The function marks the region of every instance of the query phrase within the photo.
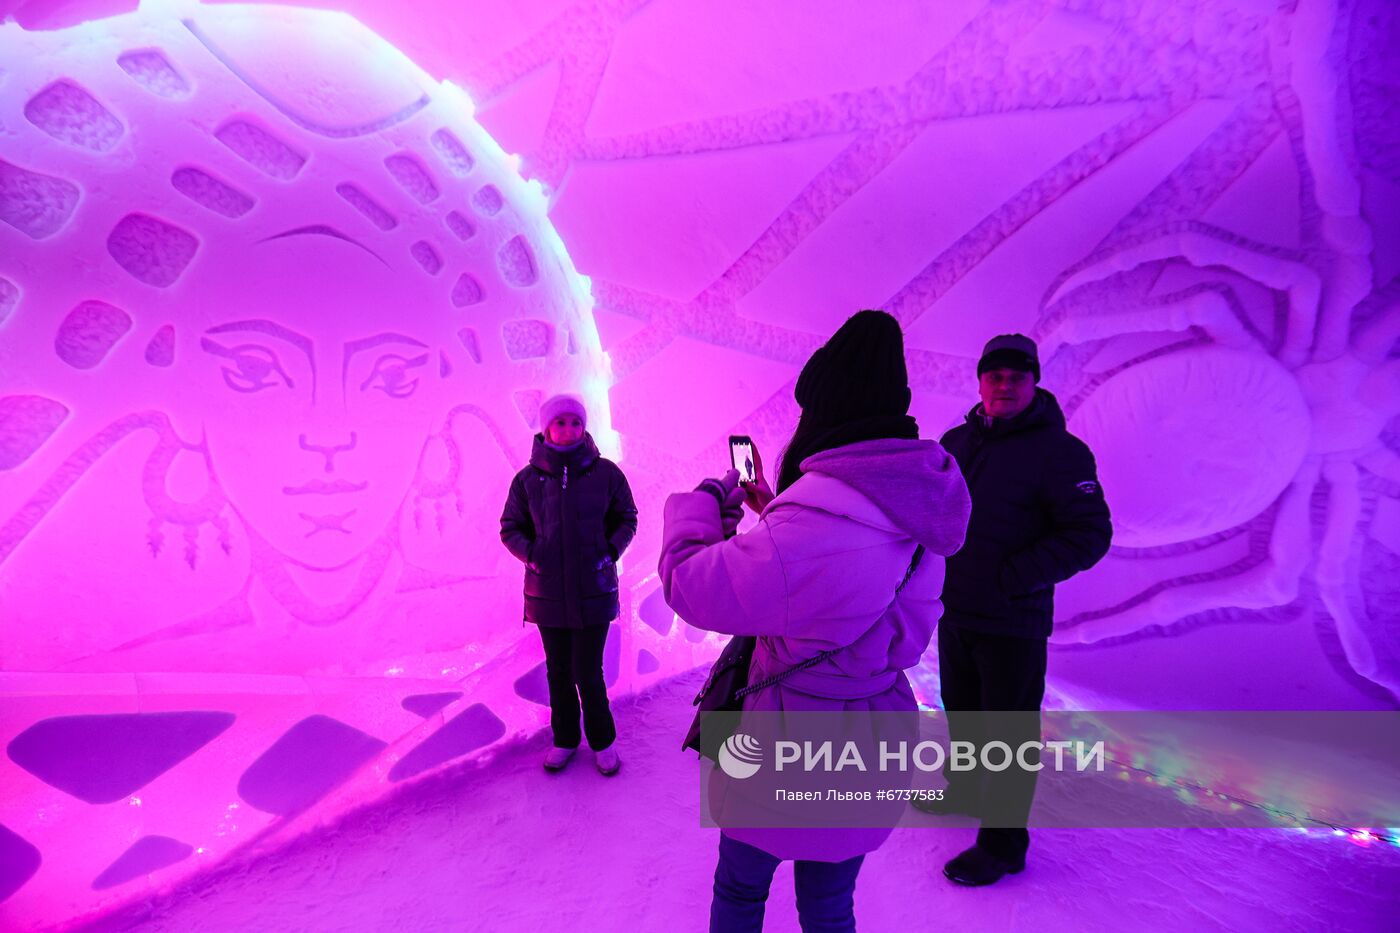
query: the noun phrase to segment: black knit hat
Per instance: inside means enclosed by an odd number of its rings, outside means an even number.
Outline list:
[[[977,367],[978,376],[992,369],[1003,368],[1032,373],[1035,382],[1039,382],[1041,376],[1037,345],[1032,339],[1021,334],[1006,334],[993,337],[985,346]]]
[[[847,320],[825,345],[816,350],[803,368],[796,384],[795,397],[804,414],[818,423],[835,424],[872,416],[907,414],[911,400],[901,328],[897,320],[881,310],[862,310]]]

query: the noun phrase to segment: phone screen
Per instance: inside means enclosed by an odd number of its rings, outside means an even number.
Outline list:
[[[740,482],[752,482],[756,481],[756,475],[752,442],[747,438],[732,438],[730,442],[731,457],[732,465],[740,474]]]

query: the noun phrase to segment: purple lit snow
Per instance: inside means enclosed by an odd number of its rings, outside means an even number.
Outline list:
[[[1047,705],[1059,708],[1396,710],[1400,703],[1400,304],[1400,8],[1387,0],[1052,2],[969,0],[469,0],[230,3],[207,0],[0,0],[0,743],[0,928],[189,929],[215,915],[228,930],[323,925],[381,929],[700,929],[707,914],[717,834],[700,826],[695,760],[677,750],[699,675],[724,642],[674,615],[656,577],[664,499],[728,468],[727,435],[750,434],[772,468],[798,417],[792,388],[804,360],[857,308],[885,308],[902,323],[920,436],[937,438],[976,402],[975,360],[992,334],[1030,333],[1073,431],[1093,448],[1115,523],[1109,557],[1057,589]],[[1006,929],[1383,928],[1400,874],[1399,830],[1040,830],[1027,871],[984,893],[951,889],[938,870],[971,836],[913,816],[861,871],[855,911],[863,929]],[[622,615],[608,633],[604,662],[625,768],[604,782],[585,747],[565,774],[541,772],[550,709],[540,639],[521,619],[520,566],[497,536],[508,484],[527,459],[543,401],[563,391],[583,398],[598,447],[628,473],[640,512],[640,532],[620,561]],[[796,929],[790,866],[775,881],[768,929]],[[920,701],[938,705],[936,649],[909,673]]]

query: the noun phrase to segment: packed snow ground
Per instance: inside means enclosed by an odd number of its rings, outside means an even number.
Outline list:
[[[585,749],[562,775],[547,775],[539,765],[548,741],[544,734],[506,748],[490,762],[441,772],[268,854],[219,868],[163,898],[122,911],[86,928],[95,931],[416,931],[607,931],[680,933],[706,929],[718,831],[699,826],[699,781],[695,757],[677,750],[700,674],[694,671],[615,704],[624,769],[612,779],[597,774]],[[946,930],[1394,931],[1400,878],[1400,848],[1278,830],[1035,830],[1028,870],[987,889],[960,889],[941,878],[940,865],[972,841],[973,829],[939,825],[921,815],[866,860],[855,895],[858,924],[865,931]],[[783,866],[774,882],[766,930],[797,931],[790,866]]]

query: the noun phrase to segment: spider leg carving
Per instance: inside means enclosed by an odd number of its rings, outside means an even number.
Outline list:
[[[1177,259],[1198,267],[1223,266],[1266,286],[1285,293],[1289,303],[1288,321],[1278,359],[1291,368],[1305,361],[1313,340],[1317,321],[1322,282],[1316,272],[1283,250],[1254,243],[1209,225],[1193,221],[1174,225],[1134,241],[1102,258],[1093,258],[1069,273],[1051,289],[1044,304],[1047,309],[1080,288],[1116,274],[1130,271],[1150,262]],[[1155,320],[1152,327],[1138,329],[1163,329]]]
[[[1362,361],[1375,365],[1382,364],[1400,337],[1400,297],[1392,296],[1387,306],[1378,315],[1357,331],[1352,341],[1353,350]],[[1387,291],[1395,292],[1400,291],[1400,281],[1395,281]]]
[[[1372,621],[1353,609],[1349,594],[1347,566],[1361,515],[1361,500],[1358,469],[1350,459],[1329,459],[1323,466],[1323,476],[1329,487],[1328,518],[1315,572],[1321,600],[1333,620],[1348,663],[1355,672],[1385,687],[1393,693],[1400,694],[1400,680],[1387,676],[1378,662],[1372,642],[1366,635]]]
[[[1175,293],[1131,309],[1095,314],[1063,315],[1038,339],[1042,358],[1049,359],[1062,347],[1137,332],[1160,331],[1186,332],[1198,326],[1221,345],[1243,349],[1257,348],[1258,344],[1233,310],[1230,291],[1227,286],[1205,285]]]
[[[1400,483],[1400,455],[1387,447],[1381,446],[1357,458],[1357,464],[1373,475],[1390,482]]]
[[[1266,559],[1242,573],[1201,581],[1167,585],[1146,598],[1136,598],[1118,607],[1111,607],[1057,624],[1053,640],[1062,644],[1086,644],[1133,633],[1162,622],[1178,620],[1203,611],[1227,607],[1260,610],[1285,605],[1295,600],[1311,552],[1310,501],[1320,473],[1320,464],[1315,458],[1305,462],[1296,479],[1282,495]]]

